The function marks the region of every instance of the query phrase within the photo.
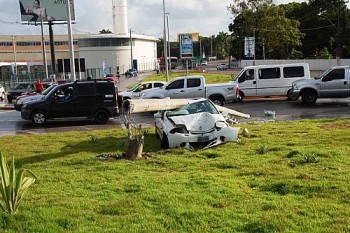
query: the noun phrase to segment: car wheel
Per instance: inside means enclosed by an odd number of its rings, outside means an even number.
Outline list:
[[[43,125],[47,122],[47,118],[48,118],[46,113],[42,111],[36,111],[32,114],[31,118],[32,122],[37,125]]]
[[[287,93],[287,100],[294,101],[298,99],[300,97],[293,97],[292,95],[292,91],[290,88]]]
[[[160,135],[158,133],[157,128],[155,123],[155,135],[157,139],[160,139]]]
[[[214,97],[210,97],[210,99],[213,103],[217,105],[222,106],[224,105],[224,99],[222,97],[218,96],[212,96]]]
[[[108,121],[110,116],[108,112],[105,110],[101,110],[97,111],[94,115],[95,122],[98,124],[104,124]]]
[[[311,90],[307,90],[302,93],[302,102],[305,104],[311,104],[315,103],[317,99],[317,95],[315,91]]]
[[[236,100],[241,103],[242,103],[244,99],[244,97],[245,97],[243,92],[241,91],[239,91],[239,98]]]
[[[0,99],[2,102],[5,98],[5,93],[3,91],[0,95]]]
[[[161,149],[168,149],[169,147],[169,143],[168,138],[164,132],[163,137],[161,141]]]
[[[12,97],[8,96],[7,99],[8,99],[8,103],[12,103]]]

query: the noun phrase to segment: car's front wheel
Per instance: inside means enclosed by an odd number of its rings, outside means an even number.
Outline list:
[[[107,122],[109,119],[109,113],[105,110],[100,110],[96,112],[94,116],[95,122],[98,124],[103,124],[107,123]]]
[[[302,93],[302,102],[305,104],[312,104],[316,102],[317,98],[317,93],[315,91],[311,90],[307,90]]]
[[[47,118],[48,118],[46,113],[42,111],[36,111],[32,114],[31,118],[32,122],[37,125],[43,125],[47,122]]]
[[[1,92],[3,93],[0,93],[0,99],[2,102],[5,98],[5,93]]]

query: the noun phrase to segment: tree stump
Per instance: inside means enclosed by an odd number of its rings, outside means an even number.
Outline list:
[[[129,136],[128,139],[126,155],[126,159],[130,160],[134,160],[142,157],[143,148],[144,142],[144,136],[142,135],[139,135],[135,136]]]

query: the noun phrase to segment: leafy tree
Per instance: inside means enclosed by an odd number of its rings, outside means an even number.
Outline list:
[[[235,17],[233,23],[229,25],[229,29],[233,34],[237,43],[243,43],[245,37],[255,37],[256,58],[268,58],[288,58],[291,56],[291,52],[296,50],[301,44],[302,34],[299,29],[299,25],[298,21],[289,19],[285,16],[285,11],[281,7],[271,4],[273,1],[265,0],[251,0],[243,1],[234,0],[234,3],[229,6],[228,8]]]
[[[332,59],[333,57],[329,52],[327,48],[326,47],[322,49],[319,54],[318,58],[323,59]]]

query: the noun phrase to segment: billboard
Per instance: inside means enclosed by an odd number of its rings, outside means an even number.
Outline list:
[[[253,59],[255,56],[255,38],[253,37],[245,37],[244,42],[244,55],[246,59]]]
[[[20,0],[19,3],[20,7],[21,19],[22,22],[40,22],[42,18],[43,22],[50,21],[67,21],[67,4],[66,6],[68,0]],[[71,8],[71,20],[75,20],[74,8],[74,4],[73,0],[70,0]]]
[[[181,58],[192,58],[193,56],[193,35],[191,34],[180,34],[180,52]]]

